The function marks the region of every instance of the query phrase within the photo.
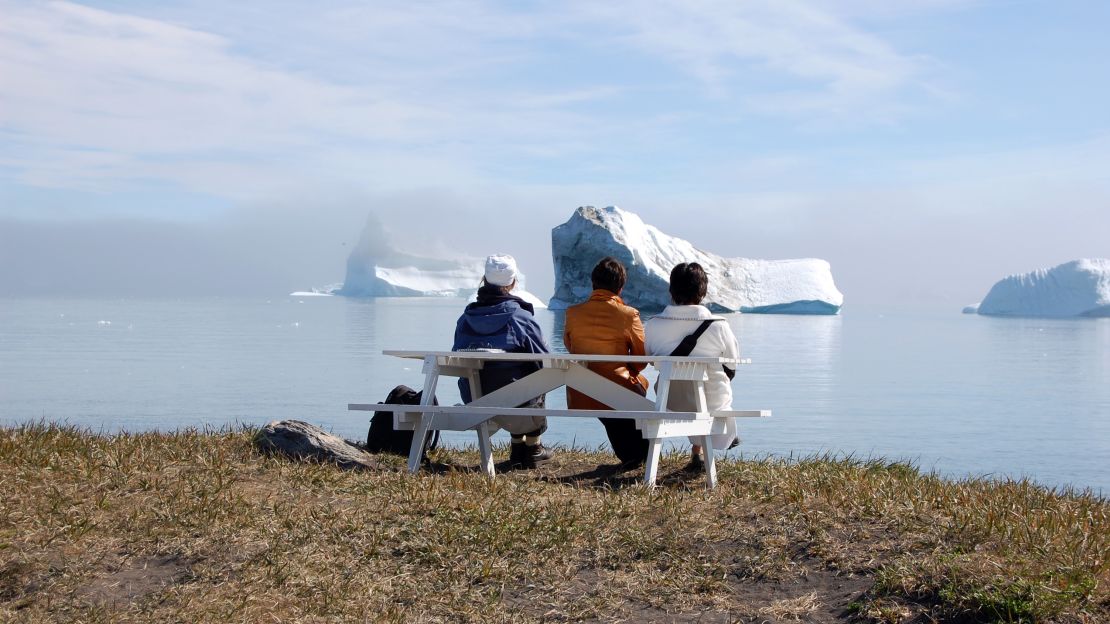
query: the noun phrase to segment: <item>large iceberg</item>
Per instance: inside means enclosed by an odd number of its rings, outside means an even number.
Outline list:
[[[578,208],[568,221],[552,229],[552,250],[555,274],[555,292],[549,304],[552,309],[562,309],[585,300],[591,292],[590,274],[598,259],[610,255],[624,263],[628,271],[628,278],[622,297],[627,304],[648,311],[659,310],[669,303],[668,283],[671,267],[682,262],[698,262],[711,276],[705,304],[716,311],[739,311],[753,313],[810,314],[837,314],[843,303],[843,296],[834,283],[829,262],[818,259],[765,260],[739,258],[723,258],[696,248],[688,241],[668,235],[645,223],[634,213],[612,206],[601,209],[588,206]]]
[[[1110,259],[1079,259],[1048,269],[1040,269],[1028,273],[1006,277],[995,284],[977,308],[980,315],[1007,316],[1068,317],[1110,317]]]
[[[375,220],[371,220],[347,260],[346,276],[342,286],[335,290],[334,294],[351,297],[468,297],[473,299],[483,275],[484,260],[480,258],[465,258],[446,259],[416,256],[395,250],[388,242],[382,228]],[[517,287],[512,293],[538,307],[546,307],[540,298],[525,290],[525,276],[520,273]]]

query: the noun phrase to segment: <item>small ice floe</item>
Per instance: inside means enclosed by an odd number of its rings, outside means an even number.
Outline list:
[[[101,320],[97,322],[99,326],[109,326],[112,324],[111,321],[105,320]]]
[[[978,302],[974,304],[968,305],[963,308],[962,311],[963,314],[978,314],[979,309],[980,305]]]
[[[290,326],[295,327],[300,327],[300,323],[298,322],[294,322],[290,324],[292,325]]]

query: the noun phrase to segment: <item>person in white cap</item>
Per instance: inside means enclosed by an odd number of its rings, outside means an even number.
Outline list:
[[[495,254],[486,258],[484,276],[477,293],[477,300],[467,306],[457,323],[452,350],[495,349],[507,352],[542,353],[550,352],[540,327],[534,318],[534,309],[531,304],[510,293],[517,285],[518,271],[515,259],[511,255]],[[510,467],[530,469],[550,460],[552,453],[541,444],[541,436],[547,429],[546,418],[495,418],[493,422],[511,433]],[[487,394],[540,369],[540,362],[490,362],[479,372],[482,391]],[[472,399],[469,380],[459,379],[459,388],[464,402],[469,403]],[[519,407],[544,407],[544,397],[539,397]]]

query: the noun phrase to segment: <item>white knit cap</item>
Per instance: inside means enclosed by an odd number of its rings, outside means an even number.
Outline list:
[[[513,283],[516,278],[518,273],[516,261],[511,255],[503,254],[497,254],[486,257],[484,276],[487,283],[498,286],[507,286]]]

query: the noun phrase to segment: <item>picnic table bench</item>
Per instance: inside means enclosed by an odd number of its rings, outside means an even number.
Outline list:
[[[408,461],[409,472],[419,469],[427,436],[431,430],[477,431],[482,470],[494,476],[490,419],[496,416],[519,416],[632,418],[649,444],[644,480],[649,487],[655,485],[662,442],[668,438],[694,436],[704,448],[707,483],[712,489],[716,483],[714,451],[707,437],[724,431],[726,419],[732,417],[768,417],[770,410],[726,410],[710,412],[707,408],[704,385],[710,366],[750,364],[750,359],[703,357],[511,353],[496,351],[418,351],[384,350],[385,355],[422,360],[425,382],[420,405],[350,403],[348,410],[393,411],[395,428],[415,431]],[[593,361],[652,364],[659,372],[653,401],[590,370],[587,366]],[[479,372],[487,362],[511,362],[532,361],[540,363],[542,369],[487,394],[482,393]],[[613,408],[613,410],[559,409],[515,407],[564,386],[574,389]],[[474,400],[466,405],[432,405],[441,376],[468,378]],[[696,386],[696,411],[668,411],[667,404],[672,382],[693,382]]]

